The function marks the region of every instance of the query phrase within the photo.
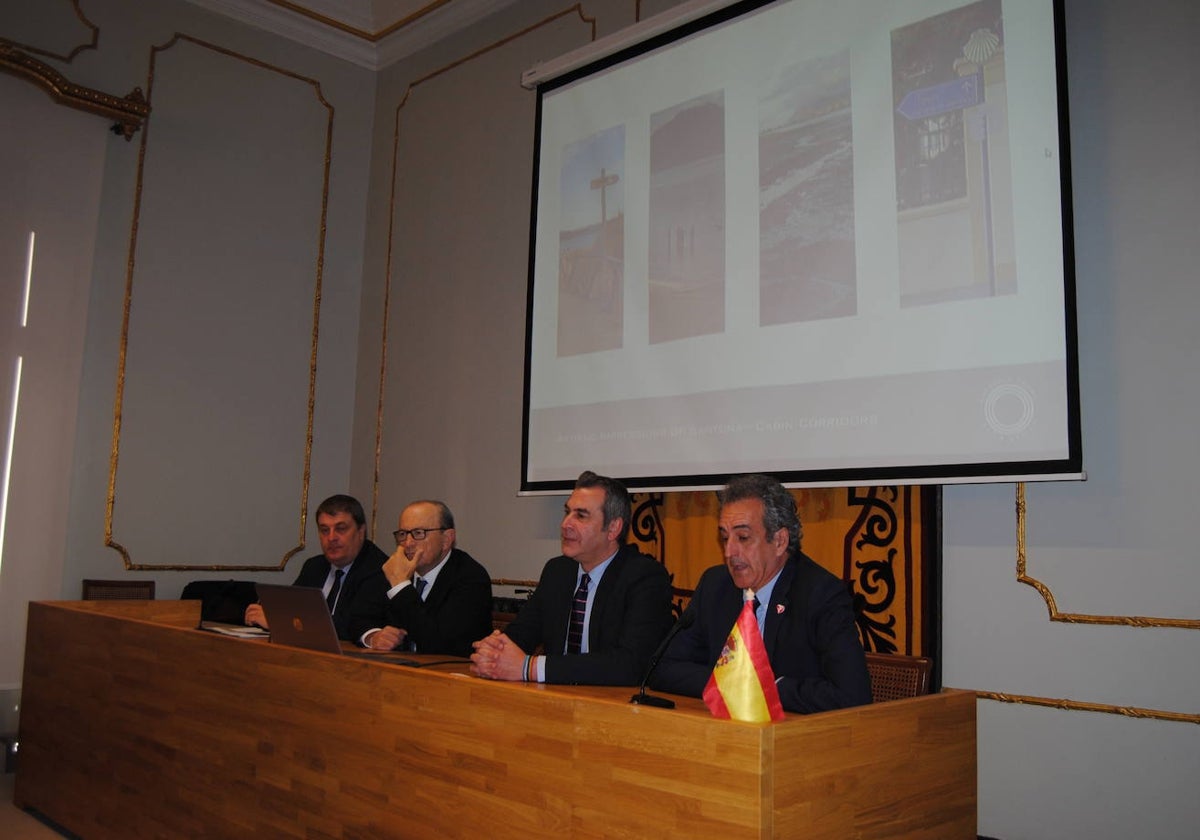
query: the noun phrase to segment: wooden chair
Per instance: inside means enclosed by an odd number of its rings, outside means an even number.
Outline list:
[[[923,657],[867,652],[866,657],[872,688],[873,702],[878,702],[915,697],[929,693],[929,685],[932,660],[927,657]]]
[[[492,596],[492,621],[494,629],[503,632],[509,623],[514,619],[537,584],[537,581],[526,580],[492,579],[492,587],[499,586],[515,587],[511,596]]]
[[[82,600],[153,600],[155,596],[155,580],[109,580],[83,579],[82,584]]]

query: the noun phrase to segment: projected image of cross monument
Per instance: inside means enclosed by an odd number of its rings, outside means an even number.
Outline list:
[[[624,126],[620,125],[594,134],[564,147],[560,177],[560,204],[557,355],[561,357],[618,348],[622,346],[624,295]]]

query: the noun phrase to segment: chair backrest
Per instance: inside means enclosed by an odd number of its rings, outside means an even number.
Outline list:
[[[871,681],[873,702],[878,702],[915,697],[929,693],[929,685],[932,660],[927,657],[922,657],[866,652],[867,666]]]
[[[492,618],[493,628],[503,633],[507,626],[518,614],[536,587],[538,581],[528,580],[492,579],[493,588],[498,586],[509,587],[514,587],[511,595],[493,595],[492,602]]]
[[[155,580],[109,580],[83,579],[82,584],[82,600],[153,600],[155,596]]]
[[[201,620],[235,624],[241,624],[247,607],[258,599],[255,581],[228,579],[226,580],[194,580],[185,585],[180,596],[180,600],[201,600]]]

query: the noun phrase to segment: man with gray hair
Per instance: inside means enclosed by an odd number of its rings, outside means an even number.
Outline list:
[[[809,713],[870,703],[870,682],[846,584],[800,551],[801,525],[793,497],[779,481],[764,474],[733,477],[721,493],[718,526],[725,564],[710,568],[702,575],[687,611],[693,614],[691,624],[671,641],[651,682],[657,690],[700,697],[745,601],[752,597],[756,603],[756,617],[785,711]]]
[[[663,566],[627,542],[631,516],[631,499],[622,482],[585,470],[565,504],[560,530],[562,554],[546,562],[536,589],[503,633],[497,632],[476,641],[471,659],[474,674],[489,679],[568,684],[637,685],[646,671],[648,661],[671,625],[671,579]]]

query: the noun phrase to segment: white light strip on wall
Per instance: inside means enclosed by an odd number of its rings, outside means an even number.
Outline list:
[[[21,315],[21,327],[27,326],[28,309],[31,291],[32,275],[32,270],[34,259],[36,232],[31,230],[29,233],[29,240],[27,252],[27,257]]]
[[[3,467],[3,478],[0,484],[0,568],[2,568],[6,533],[7,514],[12,464],[15,447],[15,434],[19,404],[19,398],[23,367],[23,356],[17,355],[11,401],[11,410],[6,439]],[[36,231],[30,230],[29,235],[19,325],[23,328],[27,326],[29,304],[31,295],[32,275],[36,242]]]
[[[12,405],[6,440],[6,445],[3,469],[3,480],[0,486],[0,570],[3,564],[3,555],[6,533],[7,510],[9,495],[12,460],[15,446],[15,431],[18,413],[19,398],[23,363],[23,357],[17,356],[12,394]]]

